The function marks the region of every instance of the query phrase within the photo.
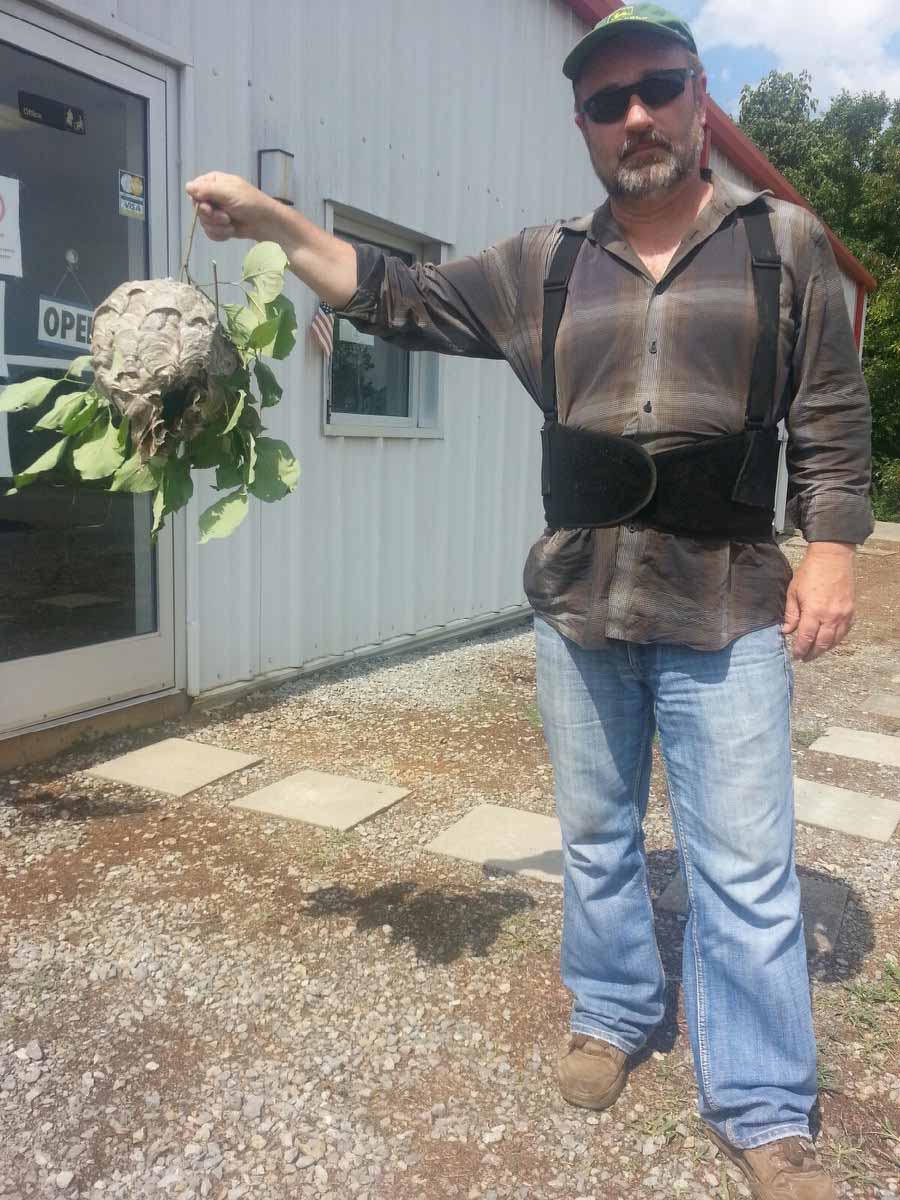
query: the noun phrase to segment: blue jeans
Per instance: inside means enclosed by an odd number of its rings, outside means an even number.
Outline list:
[[[562,979],[575,998],[570,1029],[604,1040],[631,1054],[642,1047],[664,1014],[664,975],[655,937],[642,825],[648,801],[652,745],[656,728],[665,765],[673,827],[691,908],[684,934],[682,981],[702,1118],[731,1143],[747,1149],[790,1135],[809,1136],[808,1116],[816,1097],[816,1056],[798,879],[795,871],[790,716],[792,671],[784,640],[777,626],[746,634],[719,652],[700,651],[672,644],[638,644],[612,640],[599,650],[584,650],[536,617],[538,701],[553,766],[564,861]]]

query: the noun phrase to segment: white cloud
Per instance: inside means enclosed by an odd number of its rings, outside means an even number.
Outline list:
[[[724,82],[728,82],[731,77],[731,70],[726,66],[720,70],[719,75],[720,79]]]
[[[764,47],[776,57],[779,69],[797,72],[804,68],[811,71],[816,97],[826,101],[842,89],[883,91],[900,99],[900,55],[887,52],[890,39],[900,33],[900,3],[896,0],[782,0],[774,4],[769,0],[702,0],[700,11],[691,24],[701,50],[724,45],[740,48]]]

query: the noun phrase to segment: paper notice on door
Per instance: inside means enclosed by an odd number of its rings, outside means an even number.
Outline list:
[[[22,264],[19,210],[19,180],[0,175],[0,275],[14,276],[18,278],[22,276]]]
[[[5,354],[5,282],[0,280],[0,381],[8,376],[8,369]]]
[[[8,443],[8,418],[0,413],[0,478],[11,478],[12,472]],[[4,382],[8,375],[8,369],[4,351],[5,321],[5,282],[0,281],[0,396],[5,386]]]

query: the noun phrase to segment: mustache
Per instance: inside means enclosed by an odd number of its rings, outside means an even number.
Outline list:
[[[635,138],[629,138],[622,144],[619,154],[620,160],[624,160],[637,150],[652,147],[657,147],[672,152],[674,148],[673,143],[656,130],[652,130],[647,133]]]

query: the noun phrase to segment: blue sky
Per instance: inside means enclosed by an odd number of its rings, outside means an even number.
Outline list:
[[[742,84],[754,85],[771,69],[798,71],[805,68],[812,72],[814,89],[822,106],[844,86],[852,91],[883,90],[900,99],[900,0],[771,0],[662,0],[670,9],[691,23],[707,68],[711,94],[726,111],[736,115]]]

